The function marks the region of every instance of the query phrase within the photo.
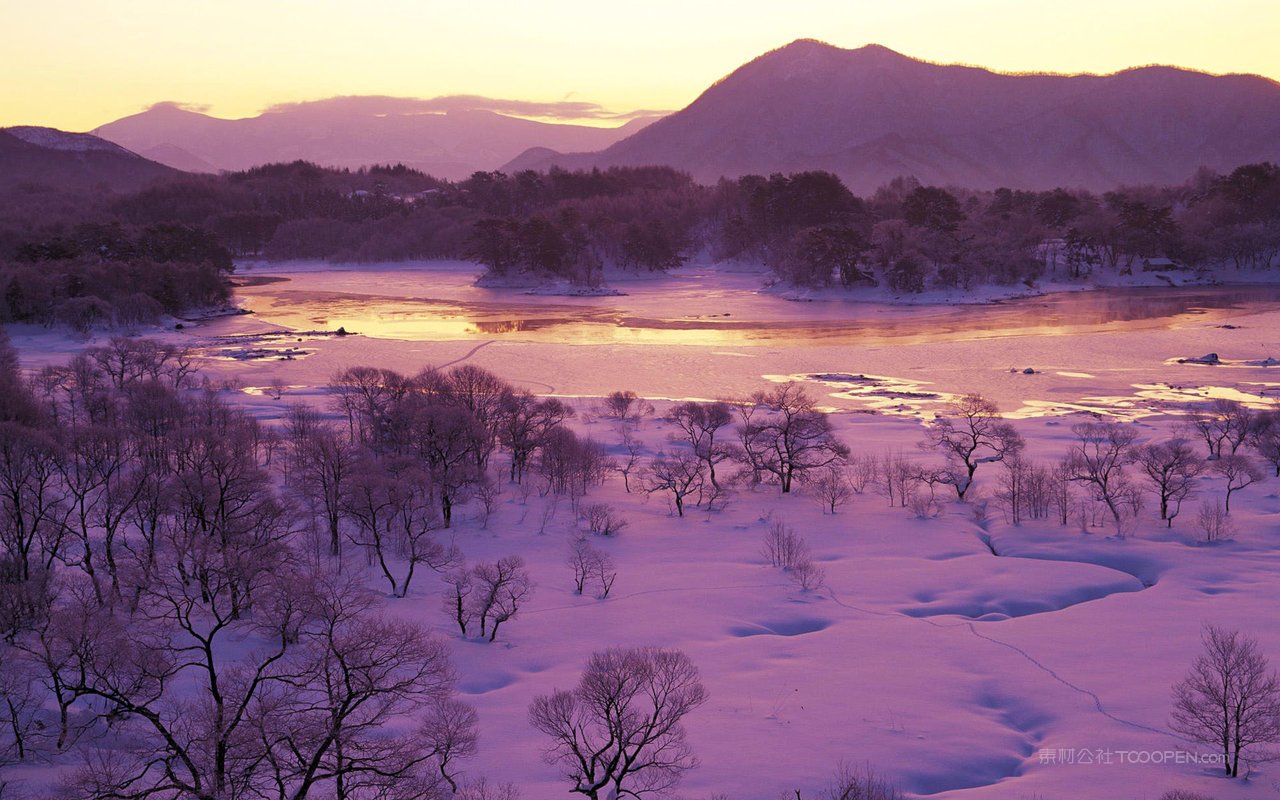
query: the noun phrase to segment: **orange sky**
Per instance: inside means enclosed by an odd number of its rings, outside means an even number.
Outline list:
[[[37,124],[83,131],[165,99],[206,105],[218,117],[248,116],[274,103],[356,94],[430,97],[454,93],[548,101],[590,101],[617,111],[680,108],[737,65],[796,38],[811,37],[849,48],[874,41],[925,60],[979,64],[1009,71],[1106,72],[1143,63],[1169,63],[1215,72],[1252,72],[1280,79],[1280,2],[1273,0],[1074,0],[1051,4],[1037,0],[849,0],[758,2],[523,0],[204,0],[0,0],[0,125]]]

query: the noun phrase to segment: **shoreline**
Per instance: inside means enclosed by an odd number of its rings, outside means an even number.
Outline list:
[[[654,288],[662,284],[689,281],[705,276],[760,277],[761,283],[753,288],[744,287],[739,291],[793,303],[836,302],[861,305],[932,308],[956,306],[991,306],[1071,294],[1186,291],[1257,287],[1274,288],[1280,286],[1280,270],[1248,272],[1244,275],[1217,274],[1207,277],[1177,276],[1179,283],[1167,273],[1137,273],[1130,281],[1077,283],[1052,281],[1033,287],[1013,287],[990,284],[970,290],[929,290],[914,294],[894,292],[883,287],[839,287],[807,288],[769,282],[771,274],[766,268],[746,268],[735,262],[702,263],[683,266],[660,274],[619,274],[597,287],[576,286],[561,280],[533,281],[517,276],[488,280],[481,265],[449,258],[390,262],[250,261],[236,264],[232,287],[236,290],[292,281],[289,276],[319,273],[411,272],[453,274],[470,273],[469,286],[500,296],[559,297],[588,300],[626,297],[630,284]]]

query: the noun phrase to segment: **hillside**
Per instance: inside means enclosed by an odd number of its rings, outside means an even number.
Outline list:
[[[0,190],[7,190],[24,185],[74,191],[106,188],[113,191],[129,191],[138,189],[157,179],[176,176],[179,171],[142,157],[120,146],[90,134],[70,133],[51,128],[24,126],[0,129]]]
[[[505,169],[669,164],[707,182],[723,176],[821,169],[837,173],[855,192],[866,193],[899,175],[913,175],[926,184],[1042,189],[1063,186],[1102,190],[1123,184],[1180,182],[1203,165],[1223,172],[1244,163],[1280,159],[1280,84],[1258,76],[1214,75],[1168,67],[1141,67],[1109,75],[1000,74],[983,68],[926,63],[876,45],[850,50],[802,39],[757,58],[710,87],[690,106],[599,152],[562,155],[534,150],[509,163]]]

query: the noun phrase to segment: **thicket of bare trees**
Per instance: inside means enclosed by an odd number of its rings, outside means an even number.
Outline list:
[[[566,562],[572,570],[576,594],[583,594],[587,586],[593,584],[599,588],[599,597],[603,599],[608,597],[617,574],[616,567],[612,558],[592,545],[586,538],[574,538],[571,542]]]
[[[1217,459],[1225,455],[1235,455],[1257,429],[1259,418],[1251,409],[1238,401],[1227,399],[1215,399],[1205,407],[1195,409],[1189,417],[1189,425],[1204,441],[1210,459]]]
[[[1113,519],[1117,534],[1123,535],[1139,507],[1140,495],[1127,469],[1133,463],[1137,431],[1121,423],[1111,422],[1092,422],[1073,425],[1071,430],[1078,440],[1070,449],[1067,461],[1070,480],[1085,486],[1093,495],[1105,505]]]
[[[475,713],[453,697],[454,677],[443,647],[426,630],[387,618],[357,573],[340,572],[341,559],[322,559],[307,551],[294,501],[304,497],[333,556],[331,513],[347,524],[352,457],[318,415],[298,410],[289,416],[286,441],[194,382],[187,355],[143,341],[115,340],[60,367],[45,368],[24,382],[0,341],[0,380],[7,392],[0,427],[0,661],[4,675],[4,759],[33,759],[78,752],[82,766],[67,777],[73,796],[96,797],[445,797],[457,787],[457,763],[475,750]],[[397,541],[396,563],[403,566],[438,551],[425,520],[438,512],[422,476],[399,477],[413,485],[406,495],[398,483],[369,488],[383,507],[374,529]],[[404,737],[386,738],[386,725],[405,726]],[[370,467],[358,476],[391,480]],[[408,576],[390,585],[403,595]]]
[[[1060,473],[1051,466],[1036,463],[1018,453],[1006,456],[1002,461],[1004,471],[999,480],[996,496],[1003,506],[1011,524],[1020,525],[1024,519],[1038,520],[1048,518],[1055,507],[1055,502],[1066,489],[1065,483],[1059,485]],[[1065,507],[1062,520],[1065,525]]]
[[[478,563],[470,569],[459,568],[445,577],[447,588],[444,595],[444,607],[464,636],[474,633],[480,638],[495,641],[501,625],[516,617],[535,587],[534,583],[521,557],[508,555],[493,562]]]
[[[762,555],[773,567],[785,570],[791,578],[801,589],[808,591],[820,588],[825,583],[825,571],[813,561],[809,546],[805,539],[780,520],[773,520],[764,537],[761,551]]]

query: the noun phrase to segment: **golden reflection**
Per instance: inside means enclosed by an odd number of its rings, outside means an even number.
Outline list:
[[[240,291],[241,300],[263,321],[296,329],[344,327],[347,331],[375,338],[420,341],[448,341],[497,336],[517,341],[572,344],[728,347],[826,345],[913,345],[995,338],[1044,337],[1068,334],[1162,329],[1205,324],[1254,303],[1280,300],[1280,286],[1122,290],[1060,294],[988,305],[896,306],[838,301],[807,303],[802,309],[784,300],[765,300],[753,293],[719,299],[716,316],[708,312],[707,301],[697,287],[649,286],[628,296],[539,302],[517,295],[484,302],[345,292],[310,292],[284,288],[304,282],[300,277],[289,284],[263,283]],[[692,307],[701,312],[696,316],[656,316],[653,311],[686,311]],[[370,284],[377,285],[377,274],[369,274]]]

